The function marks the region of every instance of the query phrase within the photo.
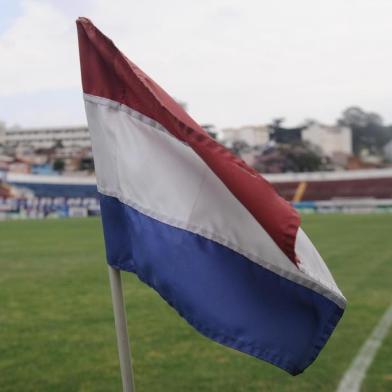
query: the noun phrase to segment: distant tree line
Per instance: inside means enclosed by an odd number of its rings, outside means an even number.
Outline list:
[[[254,160],[253,166],[257,170],[265,173],[272,172],[299,172],[333,170],[333,163],[330,157],[325,156],[319,147],[302,140],[301,131],[316,121],[306,120],[303,126],[295,128],[282,128],[283,118],[272,120],[270,127],[272,143],[268,145],[251,147],[245,141],[239,140],[233,143],[231,150],[237,155],[241,156],[245,153],[253,152]],[[382,117],[375,112],[367,112],[357,106],[353,106],[344,110],[340,118],[336,121],[336,125],[350,127],[352,134],[352,143],[353,155],[359,158],[368,155],[384,158],[384,148],[387,143],[392,140],[392,125],[384,125]]]
[[[363,152],[366,152],[372,155],[383,155],[383,148],[392,138],[392,125],[384,125],[382,117],[378,114],[373,112],[367,112],[357,106],[353,106],[348,108],[343,112],[341,118],[337,120],[338,125],[343,125],[348,127],[352,130],[353,146],[353,154],[360,157]]]

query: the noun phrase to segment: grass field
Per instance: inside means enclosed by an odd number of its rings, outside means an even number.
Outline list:
[[[110,295],[99,219],[0,222],[0,392],[55,391],[121,391]],[[338,328],[316,362],[303,374],[295,378],[268,364],[219,345],[199,335],[152,291],[130,274],[123,275],[130,333],[132,343],[137,391],[155,392],[168,391],[334,391],[340,379],[360,347],[392,301],[392,215],[316,215],[303,217],[303,225],[327,262],[350,304]],[[392,391],[392,336],[391,331],[377,354],[363,385],[363,391]]]

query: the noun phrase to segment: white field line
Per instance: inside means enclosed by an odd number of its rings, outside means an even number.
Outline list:
[[[392,324],[392,306],[391,304],[369,337],[363,345],[347,371],[343,377],[337,389],[337,392],[359,392],[367,371],[374,358],[376,353],[389,330]]]

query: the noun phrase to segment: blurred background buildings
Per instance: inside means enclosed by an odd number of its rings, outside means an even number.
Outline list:
[[[358,107],[351,107],[344,111],[335,124],[326,125],[314,120],[306,120],[296,127],[285,127],[284,118],[278,118],[266,124],[218,129],[212,124],[202,125],[205,130],[248,164],[264,175],[284,198],[303,211],[311,212],[316,211],[392,211],[392,126],[384,124],[380,116],[366,112]],[[0,218],[20,217],[73,216],[95,215],[99,213],[99,203],[95,185],[94,166],[89,133],[87,126],[24,129],[16,127],[9,129],[2,125],[0,130]]]

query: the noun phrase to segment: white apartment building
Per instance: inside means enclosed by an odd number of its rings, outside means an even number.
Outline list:
[[[0,145],[4,144],[5,142],[5,135],[6,131],[5,130],[5,126],[4,128],[0,122]]]
[[[302,140],[311,142],[311,143],[320,147],[326,156],[332,156],[337,153],[343,153],[348,155],[352,155],[352,133],[350,128],[342,126],[330,126],[314,123],[302,131]]]
[[[245,126],[238,128],[228,128],[221,130],[221,138],[225,144],[230,146],[236,141],[244,141],[250,146],[262,145],[268,143],[269,139],[269,130],[268,126],[262,125],[256,126]]]
[[[6,130],[4,137],[4,143],[5,145],[17,147],[22,146],[30,146],[34,148],[49,148],[54,146],[60,141],[64,147],[90,147],[91,143],[88,128],[84,126],[79,127],[44,128],[28,129],[18,129]]]

